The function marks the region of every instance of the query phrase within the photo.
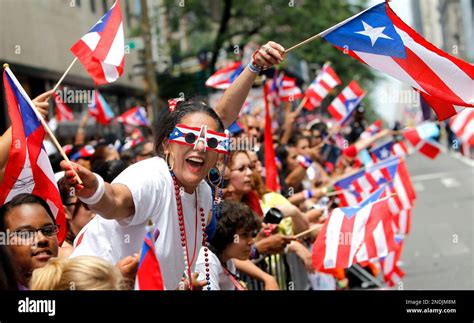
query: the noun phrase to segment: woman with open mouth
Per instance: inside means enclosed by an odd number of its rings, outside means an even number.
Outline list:
[[[179,102],[173,110],[158,118],[154,131],[154,143],[157,156],[137,163],[128,168],[116,178],[112,184],[107,184],[97,175],[78,165],[74,165],[72,170],[69,164],[63,161],[61,165],[66,171],[69,184],[75,186],[77,196],[98,214],[78,235],[75,242],[75,250],[72,256],[85,255],[96,255],[115,263],[125,257],[139,252],[148,220],[152,221],[156,229],[154,233],[155,243],[155,252],[160,264],[165,289],[200,289],[209,284],[209,278],[198,282],[194,268],[201,245],[206,250],[206,225],[211,221],[212,196],[210,187],[204,180],[217,162],[219,154],[228,153],[229,139],[224,131],[236,119],[254,81],[259,71],[279,63],[283,60],[284,48],[274,42],[270,42],[254,53],[252,61],[226,91],[214,110],[208,105],[200,101],[190,100]],[[81,178],[83,185],[79,185],[76,176]]]

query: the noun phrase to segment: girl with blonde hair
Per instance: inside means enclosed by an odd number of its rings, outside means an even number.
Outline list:
[[[45,266],[34,271],[32,277],[30,285],[31,290],[120,290],[125,289],[125,282],[118,268],[106,261],[96,256],[80,256],[68,259],[62,258],[51,258]]]

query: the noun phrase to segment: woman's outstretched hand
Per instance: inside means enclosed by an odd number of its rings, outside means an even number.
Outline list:
[[[97,179],[95,175],[89,170],[84,167],[72,162],[70,164],[64,160],[60,164],[61,168],[65,171],[65,176],[67,184],[72,188],[76,190],[74,195],[81,197],[87,198],[92,196],[96,191],[99,184]],[[77,176],[79,176],[83,183],[81,185],[78,183]]]

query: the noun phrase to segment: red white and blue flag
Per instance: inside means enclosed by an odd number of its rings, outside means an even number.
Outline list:
[[[146,232],[143,243],[141,251],[137,274],[135,281],[135,290],[164,290],[164,285],[161,272],[160,265],[155,253],[154,248],[154,240],[152,236],[152,231],[151,226],[147,226]]]
[[[465,109],[450,120],[450,124],[451,130],[455,133],[457,138],[463,143],[468,143],[470,146],[474,146],[474,109]]]
[[[334,70],[329,63],[325,63],[321,71],[315,79],[310,85],[306,91],[305,96],[307,100],[304,106],[307,110],[312,110],[315,108],[320,106],[323,100],[336,86],[341,84],[341,81]]]
[[[431,159],[435,159],[441,151],[440,145],[436,141],[432,139],[431,132],[432,134],[431,128],[437,127],[430,123],[431,124],[424,124],[420,125],[415,128],[406,129],[402,133],[405,139],[418,151],[425,156]]]
[[[388,183],[393,180],[396,175],[398,165],[398,161],[395,159],[387,159],[387,160],[362,169],[351,175],[343,178],[335,182],[334,185],[335,190],[342,191],[339,195],[341,207],[350,206],[356,206],[371,194],[383,185]]]
[[[383,220],[383,217],[389,214],[388,201],[389,197],[380,199],[384,191],[384,188],[380,188],[356,207],[337,208],[332,211],[328,219],[324,225],[313,246],[313,266],[316,270],[340,268],[348,268],[357,260],[355,256],[364,242],[367,245],[374,246],[370,237],[373,237],[374,231],[372,224]]]
[[[194,146],[198,139],[202,139],[202,135],[206,136],[204,139],[206,143],[206,150],[210,149],[220,153],[229,154],[230,142],[228,136],[224,133],[220,133],[207,129],[203,131],[204,128],[194,127],[187,126],[183,124],[177,124],[169,136],[169,141],[184,145],[189,145]],[[194,135],[194,142],[190,143],[186,142],[186,137],[189,133]],[[213,139],[217,142],[217,146],[214,148],[209,147],[209,141]],[[204,132],[204,134],[201,133]]]
[[[147,119],[147,115],[146,111],[144,107],[134,107],[124,113],[117,118],[117,121],[125,124],[131,126],[149,126],[150,124],[149,120]]]
[[[398,141],[400,142],[395,142],[392,146],[392,154],[395,156],[403,157],[407,155],[408,153],[408,149],[403,141]]]
[[[442,51],[427,41],[406,24],[393,12],[388,3],[384,2],[371,7],[364,11],[332,27],[322,33],[321,37],[358,60],[407,84],[418,90],[430,104],[430,98],[443,102],[447,105],[455,105],[463,107],[474,107],[474,66]],[[440,107],[446,111],[440,113],[445,117],[456,114],[456,108]]]
[[[226,67],[217,71],[206,81],[205,85],[212,88],[220,89],[224,90],[230,87],[230,86],[240,74],[244,69],[241,62],[239,61],[233,63]]]
[[[362,139],[366,139],[371,137],[381,131],[383,125],[382,120],[377,120],[369,126],[361,133],[360,138]]]
[[[111,83],[117,80],[123,74],[125,52],[123,24],[119,1],[116,1],[106,14],[78,41],[71,47],[71,51],[79,60],[88,72],[97,85]]]
[[[365,95],[365,91],[359,86],[357,82],[353,80],[343,90],[332,102],[328,107],[328,111],[339,123],[343,124],[351,115],[361,101]]]
[[[279,86],[279,97],[282,102],[291,102],[295,100],[300,99],[303,97],[302,91],[300,89],[296,84],[296,78],[293,78],[286,75],[284,75]]]
[[[384,279],[389,285],[391,287],[395,286],[405,275],[405,274],[398,265],[403,247],[404,236],[396,234],[395,237],[396,249],[388,254],[385,258],[380,261],[383,275]]]
[[[283,76],[279,74],[279,73],[276,69],[275,71],[271,81],[266,81],[264,85],[265,89],[263,90],[266,91],[268,100],[272,103],[273,107],[276,108],[280,106],[281,102],[279,94],[279,90],[282,80]]]
[[[76,161],[82,158],[90,158],[95,152],[95,148],[91,145],[84,145],[84,146],[70,156],[70,158],[72,161]]]
[[[4,75],[4,84],[9,115],[12,128],[12,141],[4,179],[0,188],[0,205],[5,204],[18,194],[29,193],[36,195],[44,199],[50,207],[60,228],[58,235],[58,240],[61,245],[64,240],[67,232],[66,220],[62,203],[51,165],[43,144],[45,131],[34,110],[34,105],[18,81],[9,68],[5,68]]]
[[[94,97],[93,101],[88,105],[88,110],[89,114],[95,118],[100,124],[104,125],[108,125],[112,120],[115,116],[111,108],[102,95],[95,89]]]
[[[394,142],[395,141],[391,140],[386,142],[370,150],[370,154],[372,158],[373,161],[376,162],[384,160],[392,156],[392,154]]]
[[[74,120],[74,116],[71,108],[64,103],[62,99],[57,93],[53,93],[53,96],[56,108],[55,111],[56,113],[55,118],[56,118],[58,122],[65,121],[72,121]]]

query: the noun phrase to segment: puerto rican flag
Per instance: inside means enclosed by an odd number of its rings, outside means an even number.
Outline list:
[[[362,139],[366,139],[371,137],[381,131],[383,125],[382,120],[377,120],[369,126],[361,133],[360,138]]]
[[[400,142],[395,142],[392,147],[392,154],[395,156],[403,157],[407,155],[408,153],[408,149],[404,142],[402,141],[398,141]]]
[[[53,93],[53,96],[56,108],[55,111],[56,113],[55,118],[56,118],[58,122],[65,121],[72,121],[74,120],[74,116],[71,108],[66,105],[63,101],[61,97],[56,93]]]
[[[391,158],[360,170],[349,176],[343,178],[335,182],[334,185],[335,190],[342,191],[338,196],[340,199],[340,207],[355,206],[357,205],[375,191],[383,185],[392,181],[396,174],[398,165],[398,159]]]
[[[169,141],[185,145],[193,145],[196,143],[188,144],[185,139],[186,134],[190,133],[194,133],[195,137],[200,139],[201,133],[201,128],[197,127],[190,127],[182,124],[178,124],[173,131],[169,134]],[[206,149],[210,149],[216,151],[220,153],[228,154],[230,146],[230,141],[227,135],[213,131],[208,129],[205,133],[206,138],[205,139],[206,141],[211,138],[215,138],[219,145],[215,148],[211,148],[206,145]]]
[[[365,91],[359,86],[357,82],[353,80],[349,84],[332,102],[328,107],[328,111],[336,120],[342,124],[348,119],[361,101],[365,95]]]
[[[397,247],[395,243],[393,224],[394,219],[388,207],[383,209],[385,211],[375,217],[369,217],[365,227],[366,235],[360,247],[355,256],[354,262],[359,263],[375,259],[379,259],[388,255],[392,251],[396,250]],[[383,194],[379,197],[388,197],[387,203],[390,203],[391,197],[384,195],[386,189],[382,188]]]
[[[184,101],[184,98],[178,97],[179,98],[169,99],[168,100],[168,108],[170,112],[171,112],[175,110],[178,103]]]
[[[373,246],[373,241],[368,238],[374,236],[374,229],[372,223],[377,223],[390,213],[388,206],[388,198],[379,199],[384,192],[384,188],[380,188],[367,199],[357,206],[353,207],[337,208],[332,211],[328,219],[325,223],[313,246],[313,266],[316,270],[340,268],[348,268],[354,263],[355,257],[360,248],[363,243]]]
[[[275,71],[271,81],[266,81],[264,85],[264,91],[266,91],[269,102],[271,102],[274,108],[276,108],[280,106],[281,102],[279,94],[279,91],[283,76],[279,74],[279,73],[276,69]]]
[[[230,86],[241,73],[244,69],[241,62],[239,61],[233,63],[226,67],[217,71],[206,81],[205,85],[212,88],[224,90],[230,87]]]
[[[72,53],[76,56],[88,72],[97,85],[111,83],[117,80],[123,74],[125,52],[122,16],[120,8],[120,2],[116,1],[106,14],[77,42],[71,48]]]
[[[341,50],[364,63],[401,81],[408,84],[420,92],[425,100],[429,103],[431,98],[439,103],[444,101],[444,106],[440,104],[431,107],[439,106],[437,114],[445,117],[456,114],[457,110],[453,106],[474,107],[474,66],[442,51],[428,42],[400,19],[385,1],[372,7],[324,31],[321,36],[326,40]]]
[[[459,140],[463,143],[467,143],[471,146],[474,146],[474,109],[465,109],[457,115],[451,119],[449,124],[452,130],[456,135]]]
[[[401,158],[395,157],[398,161],[398,165],[397,170],[393,178],[391,185],[388,186],[386,194],[390,194],[395,193],[396,195],[390,202],[390,207],[392,215],[398,215],[401,211],[405,210],[409,210],[413,208],[416,198],[416,193],[412,183],[410,175],[405,164],[405,161]]]
[[[279,88],[279,97],[282,102],[293,102],[294,100],[301,99],[303,96],[302,92],[298,86],[296,84],[296,78],[293,78],[286,75],[285,74],[281,80],[281,82]]]
[[[51,165],[43,144],[45,131],[34,109],[34,105],[8,66],[4,72],[4,83],[7,105],[12,128],[12,142],[5,171],[5,176],[0,189],[0,205],[5,204],[18,194],[29,193],[36,195],[44,199],[50,207],[60,228],[58,235],[58,240],[61,245],[64,240],[67,232],[66,220],[62,203]]]
[[[117,118],[117,121],[125,124],[131,126],[137,126],[135,127],[142,126],[149,126],[150,124],[149,120],[147,119],[147,115],[146,111],[144,107],[134,107],[124,113]]]
[[[160,265],[155,253],[154,248],[154,240],[152,236],[152,231],[151,226],[147,226],[145,235],[141,251],[139,263],[135,281],[135,290],[164,290],[164,285],[161,272]]]
[[[307,90],[305,94],[307,100],[304,106],[306,109],[311,111],[315,108],[320,106],[323,100],[336,86],[341,84],[341,81],[337,75],[334,70],[330,65],[330,63],[325,63],[320,73],[310,85]]]
[[[407,141],[418,151],[425,156],[431,159],[435,159],[441,151],[440,145],[436,141],[432,139],[431,133],[439,133],[439,131],[434,124],[429,123],[417,126],[416,128],[412,128],[404,130],[402,134]],[[433,127],[436,127],[436,130],[432,131]]]
[[[401,210],[397,212],[397,213],[393,215],[393,221],[395,225],[395,230],[396,234],[400,234],[407,235],[410,233],[411,225],[412,212],[411,208],[406,210]]]
[[[392,156],[392,151],[393,147],[395,141],[391,140],[390,141],[383,143],[376,147],[370,150],[370,154],[374,162],[384,160]]]
[[[95,118],[100,124],[104,125],[108,125],[112,120],[115,116],[111,108],[102,95],[95,89],[94,97],[93,101],[88,105],[88,110],[89,114]]]
[[[78,151],[71,155],[70,158],[73,161],[77,161],[78,159],[85,158],[90,158],[95,152],[95,148],[91,145],[86,145],[82,147],[78,150]]]
[[[399,268],[398,263],[400,259],[403,246],[404,236],[397,234],[395,237],[396,250],[392,251],[383,259],[380,262],[384,279],[388,283],[390,287],[394,287],[406,274]]]

